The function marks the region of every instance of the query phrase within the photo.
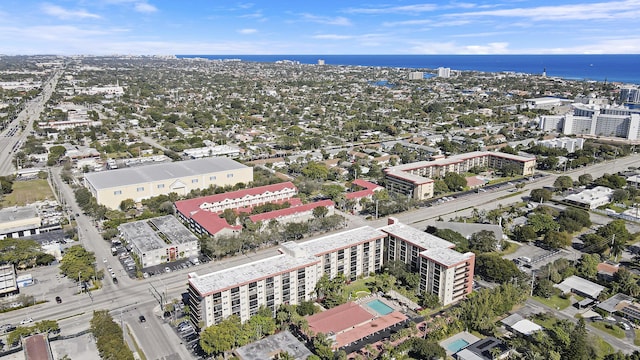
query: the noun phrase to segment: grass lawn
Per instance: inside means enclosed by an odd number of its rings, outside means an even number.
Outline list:
[[[557,295],[553,295],[550,299],[534,296],[534,299],[550,307],[560,310],[564,309],[571,305],[571,303],[569,299],[564,299]]]
[[[622,339],[626,337],[624,330],[623,330],[618,326],[614,324],[609,328],[605,323],[599,321],[588,324],[593,327],[605,332],[620,339]]]
[[[634,341],[634,345],[639,346],[640,346],[640,330],[636,329],[634,329],[635,335]]]
[[[372,279],[359,279],[350,283],[345,287],[345,291],[350,294],[352,299],[365,296],[371,293],[366,283]]]
[[[543,320],[533,316],[532,321],[535,323],[547,329],[551,328],[557,321],[557,319],[553,317],[549,317],[549,318]]]
[[[37,180],[21,181],[15,181],[13,184],[13,189],[12,193],[4,196],[1,205],[2,207],[21,206],[38,201],[49,200],[53,200],[55,199],[52,191],[46,179],[35,179]]]
[[[609,354],[613,354],[615,351],[613,347],[608,343],[602,339],[598,337],[592,335],[591,339],[598,350],[598,356],[599,354],[601,359],[602,358],[607,355]]]
[[[511,254],[515,252],[519,249],[521,245],[513,242],[508,242],[509,245],[507,249],[503,251],[500,252],[500,256],[503,256]]]

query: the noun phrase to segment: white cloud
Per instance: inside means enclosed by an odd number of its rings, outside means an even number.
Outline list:
[[[422,43],[416,43],[412,48],[412,53],[419,54],[468,54],[466,55],[475,54],[479,55],[482,54],[506,54],[510,53],[509,44],[505,42],[495,42],[479,45],[460,45],[453,42],[426,42]]]
[[[247,28],[243,29],[241,29],[237,31],[241,34],[252,34],[257,33],[257,29]]]
[[[353,39],[354,37],[355,36],[348,35],[328,34],[320,34],[318,35],[314,35],[313,37],[314,39],[335,40],[344,40]]]
[[[306,13],[303,13],[302,16],[303,20],[322,24],[331,25],[344,26],[348,26],[352,25],[349,19],[344,17],[330,17],[318,16]]]
[[[158,11],[158,9],[154,6],[148,3],[144,2],[139,2],[134,5],[134,7],[135,11],[143,13],[152,13]]]
[[[421,19],[419,20],[411,20],[401,21],[387,22],[383,22],[382,25],[386,27],[408,26],[419,25],[425,25],[432,24],[434,20],[426,19]]]
[[[360,8],[350,8],[344,11],[348,13],[373,14],[403,13],[414,14],[425,12],[430,12],[435,10],[439,7],[435,4],[413,4],[415,5],[397,6],[380,7]]]
[[[490,17],[514,17],[525,18],[537,21],[550,20],[584,20],[607,19],[636,18],[640,17],[640,1],[636,0],[627,0],[625,1],[618,1],[583,4],[533,7],[529,8],[517,8],[472,12],[468,12],[446,15],[450,16],[477,17],[483,16]]]
[[[49,15],[57,17],[61,19],[94,18],[100,18],[100,16],[96,14],[91,13],[84,10],[69,10],[56,5],[50,4],[43,4],[41,8],[43,12]]]

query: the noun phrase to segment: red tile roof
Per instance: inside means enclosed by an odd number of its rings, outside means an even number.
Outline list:
[[[53,357],[46,334],[37,334],[27,337],[24,341],[24,351],[26,360],[53,360]]]
[[[346,193],[345,196],[346,199],[359,199],[365,197],[372,196],[374,192],[378,190],[383,188],[382,186],[360,179],[356,179],[352,181],[353,185],[364,188],[364,190],[355,191]]]
[[[314,208],[322,206],[329,207],[334,207],[335,203],[330,200],[324,200],[316,202],[297,206],[296,206],[264,213],[253,215],[249,217],[251,221],[254,222],[269,220],[294,214],[308,211],[312,211]]]
[[[376,317],[357,304],[352,302],[347,303],[320,313],[312,315],[307,318],[310,330],[316,333],[322,333],[327,334],[331,333],[336,334],[340,333],[355,326],[371,320]]]
[[[218,214],[206,211],[199,211],[192,214],[191,218],[210,234],[214,235],[223,230],[223,229],[227,229],[236,231],[240,231],[243,227],[240,225],[229,225],[225,219],[220,217]]]
[[[362,339],[377,332],[385,329],[406,320],[407,316],[398,311],[395,311],[389,314],[379,317],[369,322],[354,327],[354,328],[339,334],[336,337],[336,344],[335,348],[339,348],[354,342],[354,341]]]
[[[485,184],[485,181],[481,179],[480,179],[476,176],[466,177],[467,186],[471,188],[477,187]]]
[[[296,186],[291,182],[284,182],[281,183],[257,187],[230,192],[191,199],[179,201],[175,202],[176,209],[185,216],[189,217],[191,213],[198,211],[203,203],[217,203],[225,200],[226,199],[233,199],[233,200],[241,198],[247,195],[255,196],[269,192],[281,191],[287,188],[293,189],[297,192]]]

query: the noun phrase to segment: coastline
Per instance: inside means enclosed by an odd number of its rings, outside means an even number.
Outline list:
[[[640,84],[640,55],[307,55],[284,54],[280,55],[176,55],[176,58],[202,58],[212,60],[238,60],[243,61],[272,63],[283,60],[287,60],[303,64],[317,64],[321,58],[327,66],[365,66],[433,70],[439,67],[445,67],[458,71],[475,71],[491,73],[510,72],[529,74],[541,74],[546,70],[547,76],[560,78],[572,81],[581,81],[616,82],[628,84]]]

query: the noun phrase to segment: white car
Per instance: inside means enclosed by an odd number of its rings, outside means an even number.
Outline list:
[[[170,271],[171,273],[171,269],[169,267],[165,267],[165,272],[169,273]]]
[[[103,262],[106,263],[107,263],[107,259],[105,258],[103,258]]]
[[[29,324],[27,323],[32,323],[33,321],[33,319],[32,318],[28,318],[23,320],[19,323],[22,325]]]

